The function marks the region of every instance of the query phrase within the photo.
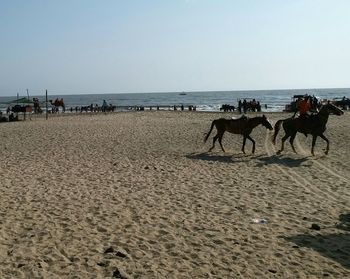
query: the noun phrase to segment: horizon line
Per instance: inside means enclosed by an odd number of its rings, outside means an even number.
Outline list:
[[[184,93],[188,93],[221,92],[245,92],[268,91],[280,91],[303,90],[327,90],[333,89],[337,90],[344,89],[350,89],[350,87],[316,87],[312,88],[296,88],[274,89],[249,89],[243,90],[245,89],[225,90],[202,90],[180,91],[163,91],[141,92],[110,92],[90,93],[86,93],[82,92],[76,93],[59,93],[53,92],[55,93],[50,95],[54,96],[59,95],[105,95],[128,94],[159,94]],[[18,93],[19,97],[21,95],[17,92],[16,94],[12,95],[7,95],[1,96],[0,94],[0,98],[5,97],[10,97],[17,96]],[[33,93],[35,94],[30,94],[33,96],[41,96],[41,94]],[[45,89],[43,95],[45,95],[46,91],[47,90],[49,94],[49,89]],[[22,94],[27,95],[27,92]]]

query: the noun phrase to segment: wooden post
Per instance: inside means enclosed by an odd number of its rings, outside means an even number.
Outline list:
[[[46,121],[48,118],[48,97],[47,88],[46,91]]]
[[[28,102],[29,100],[30,102],[29,97],[29,90],[27,89],[26,89]],[[26,110],[25,108],[24,117],[24,121],[26,118]],[[28,105],[29,105],[29,104],[28,103]]]

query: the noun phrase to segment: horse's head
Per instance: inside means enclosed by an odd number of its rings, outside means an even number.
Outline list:
[[[271,124],[265,115],[263,115],[262,118],[262,122],[261,124],[265,127],[270,130],[273,130],[273,128]]]
[[[321,108],[320,112],[324,110],[325,111],[329,114],[330,114],[339,115],[337,116],[344,114],[344,112],[340,109],[334,105],[330,103],[329,103],[325,105]]]

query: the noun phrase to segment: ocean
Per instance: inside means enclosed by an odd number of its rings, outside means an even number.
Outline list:
[[[147,107],[183,105],[186,107],[190,105],[196,106],[198,111],[218,111],[222,104],[228,104],[237,106],[239,99],[255,100],[260,102],[263,111],[272,112],[284,111],[285,105],[290,103],[293,95],[301,95],[306,94],[313,95],[320,99],[326,99],[330,100],[334,98],[340,98],[344,96],[350,99],[350,88],[320,89],[274,90],[231,91],[214,91],[192,92],[175,92],[153,93],[96,94],[50,95],[50,90],[48,99],[64,98],[66,109],[94,104],[102,105],[103,100],[112,105],[126,107],[142,106]],[[10,97],[0,97],[0,109],[3,110],[8,106],[7,102],[15,100],[16,96]],[[37,97],[41,102],[45,101],[45,91],[41,95],[37,93],[34,95],[30,94],[30,98]],[[27,97],[26,92],[19,97]]]

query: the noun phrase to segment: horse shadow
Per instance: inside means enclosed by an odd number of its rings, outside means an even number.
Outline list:
[[[340,222],[336,224],[336,228],[347,231],[350,231],[350,213],[346,213],[348,214],[340,214],[339,216],[339,220]]]
[[[273,155],[271,156],[266,156],[258,158],[259,161],[261,161],[257,163],[257,166],[260,167],[265,165],[276,164],[283,165],[289,167],[298,167],[303,164],[303,163],[308,161],[308,157],[298,158],[284,157],[286,156],[280,155]]]
[[[233,163],[246,162],[250,160],[251,156],[243,154],[227,155],[219,155],[208,152],[204,152],[202,153],[191,153],[187,155],[186,154],[186,158],[191,159],[209,161],[221,162],[226,163]],[[259,157],[262,155],[256,155],[258,156],[253,156],[255,157]]]
[[[342,265],[345,268],[350,269],[350,263],[349,259],[350,255],[350,234],[346,233],[333,233],[335,234],[321,235],[313,235],[305,234],[297,235],[289,237],[284,237],[285,240],[292,242],[299,246],[304,247],[310,248],[316,251],[322,255],[335,261]]]
[[[350,269],[350,234],[345,232],[339,233],[333,233],[325,235],[317,234],[318,235],[302,234],[289,237],[282,237],[286,240],[294,243],[298,246],[310,248],[316,251],[322,255],[331,259],[337,262],[347,269]],[[335,227],[341,230],[350,231],[350,213],[345,214],[339,214],[339,223],[336,224]]]

